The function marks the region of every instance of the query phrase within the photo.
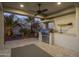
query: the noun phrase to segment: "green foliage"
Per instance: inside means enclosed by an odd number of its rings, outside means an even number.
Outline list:
[[[27,33],[27,29],[25,28],[23,28],[19,31],[23,34],[26,34]]]
[[[4,16],[5,20],[5,25],[9,26],[10,27],[11,27],[16,24],[17,24],[19,19],[18,16],[16,21],[13,21],[14,17],[13,13],[12,15],[8,16]]]
[[[29,16],[29,18],[24,20],[27,20],[25,21],[32,22],[33,18]]]
[[[33,18],[29,16],[29,21],[30,23],[33,19]]]
[[[11,16],[4,16],[6,22],[4,23],[8,26],[12,26],[13,24],[13,19],[14,15],[9,15]]]

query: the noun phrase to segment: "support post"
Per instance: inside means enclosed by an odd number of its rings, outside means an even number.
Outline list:
[[[50,32],[49,35],[49,45],[53,45],[54,43],[54,33]]]
[[[39,34],[39,41],[42,42],[42,35],[40,31]]]
[[[49,44],[52,45],[52,33],[49,33]]]
[[[0,5],[0,49],[4,48],[4,22],[3,11],[3,7],[1,2]]]

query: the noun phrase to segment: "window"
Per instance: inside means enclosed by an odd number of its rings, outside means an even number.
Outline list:
[[[12,23],[13,22],[19,23],[23,28],[28,28],[29,22],[28,24],[29,17],[27,16],[17,14],[6,12],[4,12],[4,14],[5,20],[4,20],[6,24],[8,21],[7,19],[9,19],[10,22],[10,19]],[[11,18],[11,16],[12,16],[12,17]],[[14,24],[15,24],[16,23],[14,23]]]
[[[18,21],[18,22],[23,24],[27,23],[28,16],[18,15],[20,14],[15,14],[7,12],[4,12],[4,16],[8,17],[12,15],[14,16],[13,19],[13,21]]]
[[[17,21],[18,21],[18,22],[23,24],[27,23],[28,16],[27,18],[27,16],[19,15],[14,15],[14,19],[12,20]]]
[[[36,23],[40,23],[41,21],[41,19],[39,18],[34,18],[34,22]]]
[[[48,29],[54,29],[55,28],[54,23],[48,23]]]
[[[4,12],[4,16],[8,16],[12,15],[12,13]]]

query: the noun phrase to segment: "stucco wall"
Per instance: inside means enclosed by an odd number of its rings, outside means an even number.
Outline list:
[[[56,22],[55,23],[56,29],[59,30],[61,28],[57,25],[60,24],[64,24],[71,23],[72,21],[73,26],[66,31],[67,32],[61,33],[54,33],[54,44],[58,45],[62,47],[76,51],[78,51],[79,53],[79,41],[77,33],[76,20],[76,13],[71,14],[67,15],[66,15],[52,19]]]
[[[3,12],[1,2],[0,4],[0,48],[3,48],[4,46],[4,23],[3,16]]]

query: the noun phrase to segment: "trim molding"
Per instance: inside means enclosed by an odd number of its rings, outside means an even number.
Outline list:
[[[62,16],[74,13],[76,12],[75,8],[69,8],[69,9],[59,12],[47,17],[49,19],[50,19]]]

